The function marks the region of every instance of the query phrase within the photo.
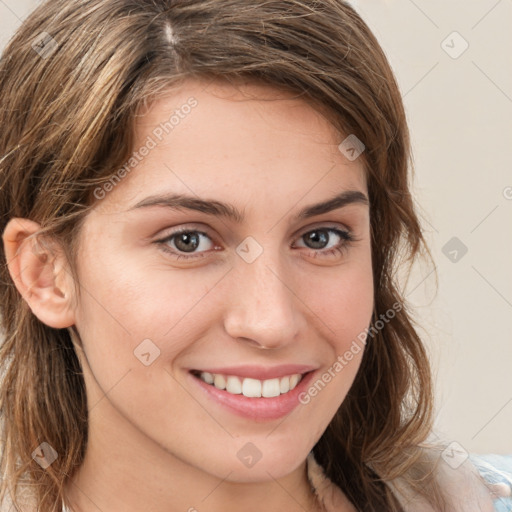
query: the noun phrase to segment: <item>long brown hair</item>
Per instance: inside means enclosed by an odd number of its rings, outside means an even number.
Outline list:
[[[422,254],[429,256],[407,182],[412,170],[408,129],[402,101],[392,70],[377,40],[355,10],[341,0],[47,0],[27,18],[3,52],[0,68],[0,232],[11,217],[29,218],[41,224],[45,235],[60,241],[73,268],[75,258],[74,243],[81,224],[94,200],[92,190],[110,179],[132,152],[134,119],[140,108],[156,95],[188,78],[259,81],[288,90],[322,111],[339,131],[341,141],[351,133],[366,145],[363,154],[369,192],[375,308],[372,325],[397,304],[395,317],[369,337],[358,374],[344,402],[314,448],[314,455],[329,477],[360,510],[380,512],[402,510],[387,481],[402,477],[437,510],[443,510],[433,476],[422,465],[424,445],[432,426],[432,387],[429,360],[397,281],[397,270]],[[83,461],[87,440],[86,392],[70,329],[52,329],[36,319],[15,287],[4,264],[0,276],[0,312],[5,336],[0,352],[3,379],[0,391],[2,417],[1,502],[8,491],[16,503],[22,489],[32,489],[41,512],[60,510],[63,502],[63,484]],[[60,456],[45,470],[32,459],[32,452],[45,440]]]

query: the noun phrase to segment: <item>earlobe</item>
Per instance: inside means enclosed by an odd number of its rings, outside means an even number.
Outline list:
[[[13,218],[8,223],[2,236],[9,272],[18,290],[36,317],[48,326],[56,328],[66,328],[74,324],[74,313],[72,307],[72,278],[66,268],[66,260],[62,251],[56,249],[55,244],[41,243],[36,234],[42,229],[39,224],[28,219],[18,218]]]

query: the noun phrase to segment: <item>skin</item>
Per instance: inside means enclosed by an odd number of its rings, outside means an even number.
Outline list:
[[[373,307],[369,206],[358,202],[308,219],[297,219],[298,210],[329,199],[346,189],[368,193],[362,158],[350,162],[337,148],[344,138],[312,106],[267,86],[190,82],[150,104],[137,123],[134,150],[141,147],[155,128],[193,95],[199,103],[146,157],[92,208],[79,235],[76,283],[57,245],[42,258],[35,255],[34,236],[40,225],[26,219],[12,219],[3,236],[13,280],[38,319],[55,328],[76,327],[84,350],[77,346],[88,394],[89,440],[85,460],[65,491],[77,511],[196,511],[318,511],[307,480],[306,458],[343,401],[360,366],[363,349],[306,405],[301,404],[283,419],[260,421],[236,416],[202,394],[192,381],[188,369],[243,364],[274,366],[287,363],[312,364],[319,378],[369,325]],[[132,209],[135,203],[161,192],[177,192],[231,203],[246,215],[241,224],[214,215],[159,206]],[[177,238],[167,238],[180,227],[206,232],[194,254],[205,256],[188,261],[178,259],[162,247],[186,256]],[[329,226],[348,231],[357,239],[349,244],[329,230],[324,248],[303,235]],[[237,254],[236,248],[250,235],[264,251],[250,264]],[[147,338],[161,351],[149,367],[142,364],[133,351]],[[250,468],[241,463],[236,453],[249,442],[255,445],[263,457]],[[345,246],[343,253],[324,255],[335,245]],[[341,510],[356,510],[347,502]]]

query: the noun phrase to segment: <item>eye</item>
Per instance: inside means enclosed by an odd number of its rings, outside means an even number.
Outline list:
[[[356,241],[355,237],[349,231],[331,227],[320,227],[305,233],[301,237],[310,248],[314,249],[314,256],[328,257],[334,254],[342,254],[347,251],[352,242]]]
[[[161,246],[163,250],[171,254],[178,259],[190,259],[204,256],[203,252],[208,250],[208,245],[214,245],[207,233],[192,229],[181,229],[160,240],[155,241]],[[203,250],[197,253],[195,253],[199,249]],[[193,254],[190,256],[186,255],[186,253]]]
[[[182,228],[155,242],[166,252],[172,255],[174,259],[190,260],[205,257],[211,249],[220,249],[220,247],[216,246],[209,235],[205,232],[190,228]],[[327,257],[336,254],[342,254],[347,251],[352,242],[357,241],[355,237],[348,231],[333,227],[324,226],[309,231],[303,234],[298,240],[304,240],[307,245],[312,251],[314,257]]]

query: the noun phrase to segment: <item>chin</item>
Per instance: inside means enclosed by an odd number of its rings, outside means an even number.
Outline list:
[[[242,444],[242,448],[238,449],[234,458],[227,458],[225,454],[223,463],[219,464],[216,460],[212,466],[212,472],[220,478],[224,478],[228,481],[240,483],[252,483],[268,481],[271,479],[278,479],[286,476],[298,468],[306,459],[311,449],[298,448],[292,451],[288,446],[284,452],[282,452],[282,439],[280,443],[280,448],[274,448],[270,446],[266,448],[258,449],[254,443],[248,442]]]

